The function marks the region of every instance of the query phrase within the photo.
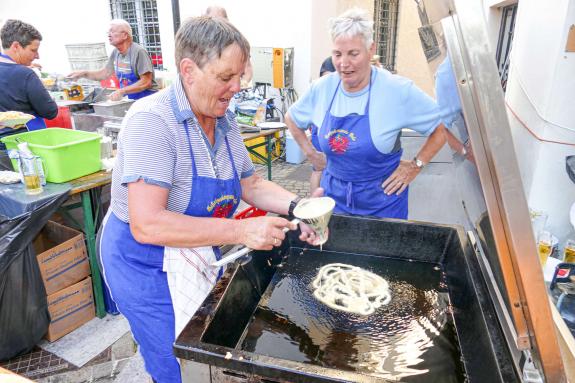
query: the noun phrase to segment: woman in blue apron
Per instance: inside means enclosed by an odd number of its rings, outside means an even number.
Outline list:
[[[380,153],[373,143],[370,130],[369,108],[371,96],[371,81],[369,82],[368,99],[364,112],[360,115],[354,114],[341,117],[334,116],[330,113],[333,101],[340,85],[336,89],[326,113],[318,135],[320,147],[327,157],[327,165],[323,172],[320,185],[326,190],[326,194],[337,201],[335,212],[349,214],[407,219],[408,208],[407,189],[405,193],[388,195],[382,192],[381,185],[383,180],[387,179],[397,168],[401,158],[402,150],[386,154]]]
[[[100,252],[104,279],[119,310],[127,319],[145,362],[146,369],[155,381],[161,383],[181,382],[179,365],[172,351],[174,341],[222,274],[224,269],[210,266],[220,257],[219,245],[242,244],[254,249],[268,250],[280,245],[285,236],[284,228],[295,229],[296,225],[283,218],[267,216],[241,220],[230,220],[241,199],[254,206],[280,214],[288,214],[295,204],[296,195],[256,175],[233,115],[227,110],[229,101],[239,89],[240,79],[249,56],[249,44],[233,26],[222,18],[195,18],[184,22],[176,36],[176,54],[180,75],[171,87],[159,92],[128,112],[118,142],[119,152],[113,174],[111,205],[102,229]],[[304,227],[301,239],[313,243],[316,237]]]
[[[333,42],[332,60],[337,72],[321,77],[310,88],[288,111],[286,122],[294,138],[312,163],[315,169],[323,169],[321,184],[326,194],[336,201],[335,213],[356,215],[408,219],[408,185],[418,175],[422,168],[441,148],[445,140],[437,106],[433,100],[407,80],[371,65],[370,61],[375,52],[372,23],[366,11],[352,9],[331,21],[330,30]],[[429,137],[413,160],[401,160],[402,152],[399,137],[403,128],[409,128]],[[305,136],[304,130],[310,123],[320,127],[318,134],[320,150],[316,150]]]
[[[29,131],[46,128],[44,118],[53,119],[58,115],[58,107],[36,74],[29,68],[34,60],[39,58],[38,52],[42,38],[40,33],[31,25],[22,22],[18,20],[8,20],[2,28],[2,42],[5,47],[4,53],[0,53],[0,111],[18,111],[36,116],[26,124]],[[13,129],[0,127],[0,137],[17,133]]]

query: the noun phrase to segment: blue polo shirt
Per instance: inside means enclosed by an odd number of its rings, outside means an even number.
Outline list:
[[[239,179],[251,176],[254,172],[254,168],[244,144],[234,114],[228,110],[224,116],[217,119],[214,146],[209,143],[192,110],[179,78],[172,86],[157,93],[139,100],[131,107],[123,121],[118,140],[118,151],[112,179],[112,195],[111,208],[115,215],[124,222],[129,222],[127,184],[143,179],[147,183],[157,185],[169,190],[167,210],[183,213],[188,205],[192,189],[192,164],[186,131],[183,122],[188,121],[190,137],[194,158],[199,176],[226,179],[235,178],[225,142],[227,136]],[[176,111],[172,107],[172,87],[176,101]]]
[[[382,153],[386,154],[392,151],[398,135],[405,127],[425,135],[430,135],[441,122],[438,107],[434,100],[422,91],[409,80],[400,76],[394,75],[383,69],[372,67],[371,76],[371,95],[369,107],[369,116],[372,139],[376,148]],[[369,85],[357,92],[346,92],[340,82],[339,73],[333,73],[320,78],[313,83],[308,91],[295,103],[291,106],[288,112],[298,127],[305,129],[312,123],[317,126],[321,126],[332,99],[335,94],[331,108],[331,113],[335,116],[339,117],[348,115],[352,113],[363,115],[368,101]]]

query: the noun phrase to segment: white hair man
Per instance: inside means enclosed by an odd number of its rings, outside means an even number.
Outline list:
[[[119,89],[114,92],[110,95],[110,99],[114,101],[118,100],[125,96],[131,99],[139,99],[155,92],[157,85],[155,81],[152,61],[146,50],[141,46],[133,41],[132,30],[130,24],[124,20],[118,19],[110,21],[110,26],[108,32],[108,39],[110,44],[115,47],[105,67],[99,70],[91,71],[78,71],[71,73],[68,77],[74,79],[81,78],[85,78],[98,81],[106,79],[115,74],[119,81]]]

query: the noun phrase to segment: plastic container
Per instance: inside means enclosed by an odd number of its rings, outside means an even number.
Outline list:
[[[71,44],[65,45],[69,59],[85,59],[94,58],[107,57],[105,43],[86,43],[82,44]]]
[[[254,207],[250,207],[240,212],[234,216],[234,219],[238,219],[236,220],[243,219],[257,217],[266,215],[267,211]]]
[[[105,67],[108,61],[108,57],[102,57],[98,58],[70,58],[69,60],[71,69],[74,71],[89,70],[99,70]]]
[[[293,137],[290,131],[286,131],[286,162],[293,164],[298,164],[302,163],[305,159],[305,155]]]
[[[46,175],[46,181],[54,183],[63,183],[101,170],[100,153],[100,135],[96,133],[57,128],[51,128],[8,136],[0,139],[6,146],[8,150],[17,148],[17,139],[21,142],[27,142],[30,149],[34,154],[42,158]],[[17,171],[17,164],[12,160],[13,167]]]

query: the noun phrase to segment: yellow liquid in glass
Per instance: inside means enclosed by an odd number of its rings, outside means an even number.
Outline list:
[[[538,244],[538,251],[541,265],[544,266],[548,258],[552,251],[552,247],[550,243],[540,241]]]
[[[28,176],[24,176],[25,190],[26,194],[38,194],[42,192],[42,187],[40,181],[40,179],[38,175],[32,175]]]
[[[575,248],[571,247],[566,247],[564,250],[564,262],[573,263],[575,263]]]

